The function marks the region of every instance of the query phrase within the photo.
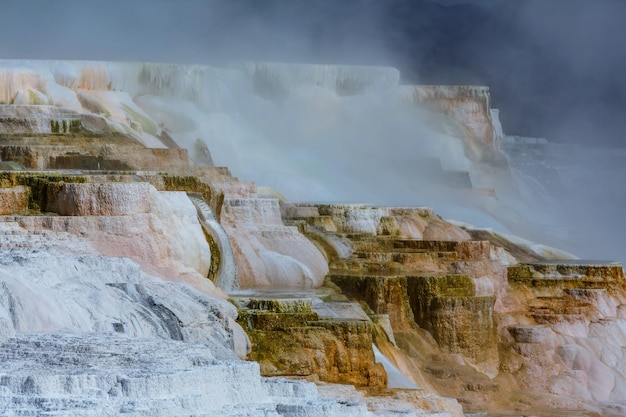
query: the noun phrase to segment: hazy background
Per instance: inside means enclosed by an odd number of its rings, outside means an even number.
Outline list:
[[[0,58],[78,59],[175,62],[208,64],[226,61],[261,60],[314,63],[389,65],[399,68],[405,83],[440,84],[479,84],[491,86],[492,107],[499,108],[504,131],[509,134],[546,137],[551,141],[605,147],[624,147],[626,124],[626,0],[314,0],[143,0],[129,1],[47,0],[6,0],[1,2]],[[579,227],[571,239],[586,244],[581,256],[626,258],[623,238],[626,228],[621,208],[626,206],[626,166],[619,157],[598,169],[583,151],[576,164],[586,165],[584,177],[572,177],[568,188],[558,196],[568,209],[568,221]]]
[[[224,60],[272,60],[298,62],[378,64],[400,67],[405,81],[413,83],[485,84],[491,87],[494,107],[500,108],[505,131],[522,135],[548,137],[554,141],[595,143],[604,146],[621,145],[626,127],[624,111],[626,104],[626,2],[621,0],[248,0],[138,0],[132,1],[48,0],[3,0],[0,30],[0,58],[86,59],[206,63]]]

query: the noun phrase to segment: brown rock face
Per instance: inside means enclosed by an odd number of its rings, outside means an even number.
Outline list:
[[[364,301],[375,314],[386,314],[388,315],[394,331],[406,330],[415,328],[415,324],[413,320],[413,312],[410,305],[407,288],[407,277],[403,276],[378,276],[374,275],[366,276],[331,274],[330,278],[332,282],[340,288],[344,294],[350,298]]]
[[[473,162],[475,167],[474,175],[478,181],[488,187],[497,190],[516,190],[517,186],[510,173],[508,159],[500,150],[500,145],[503,135],[497,111],[490,108],[490,97],[489,88],[484,86],[451,85],[447,86],[435,85],[420,85],[411,87],[411,97],[414,103],[427,108],[436,113],[443,113],[455,122],[460,131],[457,135],[462,138],[465,156]]]
[[[441,348],[453,353],[461,354],[473,363],[493,362],[492,367],[497,364],[497,349],[496,324],[493,311],[496,296],[474,297],[474,285],[469,277],[461,275],[450,275],[425,277],[411,276],[364,276],[331,274],[331,279],[349,298],[365,301],[375,314],[388,314],[394,331],[404,331],[416,329],[416,325],[430,332]]]
[[[68,169],[117,170],[183,168],[190,166],[186,149],[181,149],[169,141],[170,150],[155,137],[151,137],[150,147],[143,143],[143,130],[138,126],[115,125],[110,117],[105,117],[106,109],[92,113],[86,113],[63,107],[46,105],[0,105],[0,158],[4,161],[12,161],[32,169]],[[153,123],[143,116],[144,123]]]
[[[71,140],[67,138],[53,138],[49,141],[46,137],[30,138],[18,138],[4,137],[0,138],[0,156],[2,160],[16,162],[30,169],[73,169],[96,170],[118,170],[157,169],[165,167],[179,169],[188,168],[187,149],[146,148],[138,144],[125,142],[123,137],[113,135],[111,140],[108,144],[101,140],[95,141],[93,137],[73,136]]]
[[[0,215],[7,215],[19,213],[26,210],[28,208],[29,190],[23,186],[17,186],[10,188],[0,188]]]
[[[470,359],[474,363],[492,362],[497,367],[497,349],[496,324],[493,309],[495,301],[495,296],[474,296],[475,290],[471,279],[464,275],[446,275],[427,277],[408,277],[408,284],[407,288],[416,323],[431,333],[440,346],[448,350],[452,353],[459,353]]]
[[[463,129],[467,138],[480,141],[494,148],[498,146],[498,139],[494,130],[494,125],[491,112],[489,88],[482,86],[453,86],[422,85],[413,87],[414,100],[437,112],[441,112],[453,118]]]
[[[285,376],[290,375],[305,376],[324,381],[345,384],[350,384],[360,387],[386,387],[386,373],[381,364],[375,362],[372,346],[372,322],[365,320],[321,320],[306,302],[270,301],[263,302],[251,301],[240,313],[238,321],[247,333],[252,343],[252,351],[248,358],[260,363],[262,374],[266,376]]]

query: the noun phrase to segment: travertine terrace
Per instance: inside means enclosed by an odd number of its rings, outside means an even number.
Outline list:
[[[445,220],[430,208],[331,202],[296,202],[279,193],[328,197],[330,192],[374,189],[392,194],[392,179],[412,193],[440,191],[448,202],[506,225],[519,224],[523,212],[508,161],[500,149],[503,134],[485,86],[401,86],[396,69],[380,68],[250,63],[217,67],[58,61],[4,61],[0,67],[0,350],[5,365],[0,373],[0,409],[5,415],[268,416],[464,415],[626,415],[626,291],[622,264],[606,261],[581,261],[561,251],[486,229]],[[397,112],[395,122],[420,129],[415,144],[417,166],[397,164],[397,170],[351,183],[346,174],[366,175],[357,162],[333,155],[341,149],[336,134],[350,135],[350,118],[358,119],[378,97]],[[296,151],[295,126],[306,129],[313,158],[308,165]],[[285,131],[270,156],[262,153],[269,134]],[[276,190],[235,178],[230,171],[272,182]],[[342,164],[334,185],[325,184],[333,164]],[[274,125],[280,113],[299,120],[295,125]],[[390,141],[405,158],[407,143]],[[317,165],[323,162],[318,176],[306,177]]]

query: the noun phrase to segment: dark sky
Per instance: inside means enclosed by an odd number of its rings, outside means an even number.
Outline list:
[[[626,97],[626,0],[367,0],[139,0],[135,1],[41,0],[4,0],[2,6],[0,33],[0,58],[85,59],[208,63],[226,60],[274,60],[278,61],[394,65],[401,69],[404,81],[415,83],[484,84],[491,86],[494,106],[499,108],[506,133],[547,137],[551,140],[592,143],[618,147],[624,142]]]

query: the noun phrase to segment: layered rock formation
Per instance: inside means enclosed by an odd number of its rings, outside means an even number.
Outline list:
[[[376,361],[372,345],[372,323],[357,304],[353,305],[337,302],[323,302],[312,294],[308,296],[295,294],[288,299],[275,294],[267,293],[268,299],[263,299],[263,294],[247,296],[238,293],[235,297],[240,307],[239,322],[250,337],[255,349],[248,358],[260,363],[262,374],[269,376],[283,376],[287,375],[314,376],[324,381],[355,385],[359,387],[387,387],[386,375],[382,365]],[[346,314],[350,309],[352,314]]]
[[[524,222],[525,200],[500,149],[502,133],[486,87],[401,86],[396,69],[251,63],[218,67],[82,62],[4,62],[0,71],[0,263],[0,332],[5,369],[0,382],[5,415],[88,415],[88,410],[103,410],[99,415],[231,415],[235,416],[450,415],[469,413],[555,415],[625,415],[626,378],[623,348],[626,344],[624,275],[620,263],[573,261],[566,253],[503,234],[504,225],[541,232],[541,225]],[[480,229],[441,218],[434,209],[338,203],[369,196],[393,204],[434,198],[435,204],[499,230]],[[293,203],[286,196],[329,203]],[[255,186],[256,179],[277,189]]]
[[[552,261],[545,260],[562,253],[507,240],[502,235],[472,229],[461,230],[424,209],[386,209],[357,206],[334,207],[305,205],[289,207],[286,211],[328,256],[330,265],[329,281],[351,300],[365,303],[374,322],[382,323],[375,342],[403,373],[421,386],[433,386],[440,392],[458,399],[467,411],[512,409],[540,414],[553,412],[551,408],[569,409],[568,413],[621,415],[622,355],[613,352],[614,340],[623,338],[621,311],[625,293],[623,268],[619,263],[568,260]],[[616,333],[607,338],[607,328]],[[398,227],[400,218],[405,229]]]

